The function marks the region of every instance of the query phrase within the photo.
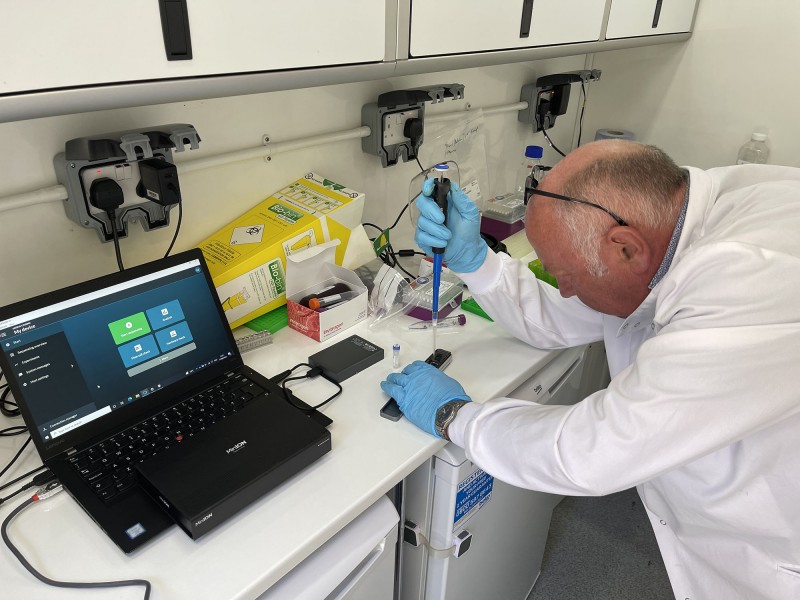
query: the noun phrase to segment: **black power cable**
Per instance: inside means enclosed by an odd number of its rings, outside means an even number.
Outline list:
[[[0,485],[0,491],[9,487],[24,480],[33,475],[47,468],[43,465],[42,465],[12,480]]]
[[[178,205],[178,219],[176,224],[176,228],[172,239],[170,244],[163,258],[167,258],[170,254],[177,239],[180,231],[182,221],[182,217],[183,207],[182,200],[179,196]]]
[[[56,479],[54,474],[48,469],[46,471],[35,476],[32,480],[9,495],[5,497],[0,498],[0,505],[19,494],[24,492],[32,488],[45,486]]]
[[[377,255],[387,266],[400,269],[405,275],[411,279],[415,279],[415,276],[405,269],[399,262],[398,257],[408,257],[417,254],[425,256],[425,254],[412,249],[407,249],[395,251],[390,242],[381,254]],[[397,226],[402,216],[416,198],[416,196],[412,196],[403,207],[392,224],[386,230],[392,230]],[[380,232],[384,232],[384,228],[372,223],[366,222],[362,224],[374,228]],[[418,157],[414,157],[422,174],[426,170],[420,162]],[[377,238],[369,238],[371,242]]]
[[[124,270],[121,254],[121,250],[119,242],[119,233],[116,220],[116,209],[120,207],[124,202],[124,192],[119,184],[115,181],[109,178],[100,178],[93,181],[90,187],[89,196],[90,203],[97,208],[106,212],[110,222],[117,263],[120,271]]]
[[[8,398],[11,391],[10,387],[8,383],[0,384],[0,404],[0,414],[6,417],[11,418],[22,415],[16,402]],[[0,370],[0,379],[1,381],[6,375]]]
[[[298,409],[305,412],[312,412],[327,404],[341,394],[343,390],[342,386],[336,381],[330,378],[323,373],[321,368],[312,366],[308,363],[300,363],[289,369],[270,379],[275,383],[280,382],[286,401],[293,406]],[[319,376],[331,383],[338,388],[338,391],[322,402],[314,406],[310,406],[306,407],[297,405],[291,398],[292,395],[286,387],[287,382],[311,378]],[[289,377],[294,371],[301,367],[307,367],[309,370],[301,376]]]
[[[11,460],[0,472],[0,477],[2,477],[11,467],[14,463],[19,457],[31,441],[33,439],[29,436],[28,438],[14,456]]]
[[[149,600],[151,589],[151,583],[144,579],[92,582],[72,582],[55,580],[47,577],[35,569],[11,541],[8,535],[8,527],[12,520],[23,511],[35,502],[40,501],[58,493],[63,489],[59,482],[52,482],[46,486],[39,489],[37,493],[14,509],[6,518],[0,527],[0,533],[4,542],[12,553],[29,573],[45,584],[56,587],[65,588],[91,589],[96,588],[109,588],[135,586],[145,586],[144,600]]]

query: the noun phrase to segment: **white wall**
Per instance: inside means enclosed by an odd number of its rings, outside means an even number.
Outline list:
[[[773,163],[800,166],[800,121],[793,113],[800,91],[793,64],[800,53],[800,3],[795,0],[763,0],[756,4],[739,0],[700,0],[694,35],[688,42],[595,54],[590,60],[603,71],[601,81],[590,85],[583,140],[591,139],[597,127],[615,127],[633,130],[641,141],[661,146],[680,163],[708,167],[733,163],[738,148],[756,127],[769,131]],[[431,106],[430,113],[460,109],[467,102],[476,107],[518,102],[520,87],[544,74],[584,68],[586,56],[361,83],[56,117],[0,125],[0,197],[56,184],[51,160],[73,137],[176,122],[191,122],[202,136],[201,149],[175,156],[180,161],[259,145],[264,132],[277,141],[359,127],[361,106],[385,91],[435,83],[458,82],[466,85],[466,100]],[[364,220],[388,226],[407,199],[409,181],[418,171],[412,162],[382,170],[378,158],[361,153],[360,139],[277,156],[269,163],[256,159],[188,174],[180,180],[185,200],[184,224],[175,250],[187,249],[262,199],[310,169],[368,194]],[[113,245],[100,243],[94,231],[69,222],[58,202],[0,213],[0,305],[115,270]],[[487,116],[487,150],[496,194],[507,190],[523,145],[544,141],[517,120],[516,112]],[[134,264],[161,256],[171,240],[176,212],[171,227],[147,233],[135,226],[121,245],[126,264]],[[579,93],[574,85],[569,114],[559,118],[552,137],[566,151],[573,139]],[[408,239],[410,227],[403,227],[399,237]],[[548,149],[547,162],[553,163],[556,155]]]
[[[473,108],[519,102],[520,87],[544,74],[584,68],[584,56],[538,62],[273,93],[71,115],[0,124],[0,198],[57,184],[51,160],[71,138],[182,121],[194,125],[202,139],[200,149],[174,155],[177,162],[261,145],[262,134],[269,134],[274,142],[360,127],[362,105],[376,100],[379,93],[421,85],[456,82],[465,84],[465,100],[428,106],[428,114],[464,109],[467,101]],[[180,181],[185,204],[183,222],[176,250],[191,248],[226,223],[310,169],[367,194],[364,220],[388,227],[407,200],[410,179],[419,171],[415,163],[403,163],[383,170],[379,158],[361,152],[361,141],[357,139],[276,156],[269,163],[256,159],[185,174]],[[94,229],[85,229],[68,220],[59,202],[1,212],[0,305],[116,270],[113,245],[100,243]],[[497,193],[502,193],[514,168],[505,172],[499,168],[505,160],[516,165],[525,143],[542,143],[541,134],[533,135],[513,112],[486,116],[487,148],[491,169],[500,175]],[[125,265],[132,265],[162,256],[172,236],[177,210],[171,211],[171,227],[146,233],[136,223],[121,244]],[[553,136],[556,143],[569,147],[577,104],[573,102],[568,115],[561,117]],[[406,226],[400,237],[410,238],[410,226]]]
[[[659,146],[673,156],[678,163],[706,168],[734,164],[738,149],[756,129],[767,132],[771,148],[770,163],[800,167],[800,119],[797,114],[800,80],[797,76],[797,60],[800,54],[800,3],[796,0],[762,0],[758,2],[739,0],[700,0],[693,34],[688,42],[602,53],[594,55],[594,67],[603,70],[601,81],[592,85],[586,116],[587,128],[592,131],[602,127],[622,128],[635,132],[639,140]]]

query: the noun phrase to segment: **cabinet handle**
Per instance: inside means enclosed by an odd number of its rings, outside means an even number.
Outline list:
[[[662,5],[663,0],[656,0],[655,9],[652,24],[652,28],[657,28],[659,21],[661,13]]]
[[[191,38],[189,26],[187,5],[186,0],[159,0],[159,7],[167,61],[182,60],[192,60]]]
[[[530,33],[533,5],[533,0],[523,0],[520,34],[520,38],[529,38]]]

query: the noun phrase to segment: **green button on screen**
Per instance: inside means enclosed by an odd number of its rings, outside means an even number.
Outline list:
[[[147,320],[144,311],[130,316],[108,324],[108,326],[116,344],[119,345],[146,334],[150,333],[151,329]]]

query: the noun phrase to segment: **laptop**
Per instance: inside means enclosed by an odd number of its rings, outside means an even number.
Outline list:
[[[237,489],[246,491],[226,511],[238,510],[318,459],[330,449],[329,419],[290,394],[288,399],[281,386],[244,365],[200,250],[196,249],[0,308],[0,362],[41,459],[70,494],[123,552],[131,553],[181,519],[157,500],[159,491],[143,487],[142,472],[152,473],[155,481],[171,473],[183,473],[188,482],[207,491],[234,472],[245,474]]]

